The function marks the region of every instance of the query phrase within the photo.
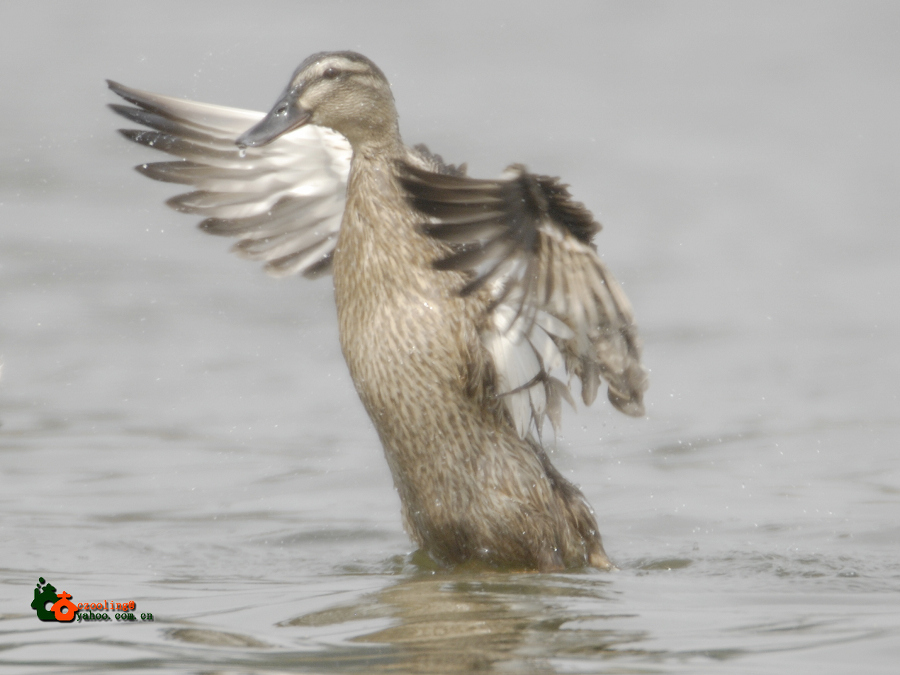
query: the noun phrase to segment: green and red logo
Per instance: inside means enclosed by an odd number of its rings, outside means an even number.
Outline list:
[[[42,621],[53,622],[71,622],[77,618],[77,621],[108,621],[112,619],[108,612],[113,612],[116,621],[136,621],[137,619],[132,612],[137,607],[134,600],[123,602],[113,602],[106,600],[95,603],[73,603],[71,594],[65,591],[58,593],[56,588],[41,576],[34,592],[34,598],[31,606],[36,612],[38,618]],[[153,615],[149,613],[142,613],[139,618],[144,621],[153,621]]]
[[[34,599],[30,607],[36,610],[38,618],[43,621],[54,621],[69,622],[75,618],[77,607],[71,600],[72,596],[68,592],[57,593],[55,588],[41,576],[34,592]]]

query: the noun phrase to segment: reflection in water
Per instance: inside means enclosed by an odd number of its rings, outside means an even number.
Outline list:
[[[556,672],[549,659],[586,658],[595,659],[624,645],[641,641],[645,637],[639,632],[618,630],[613,620],[622,617],[614,612],[616,605],[608,582],[598,573],[554,575],[456,572],[408,578],[366,598],[359,604],[303,615],[286,623],[291,626],[323,626],[376,618],[391,618],[393,625],[351,639],[356,643],[388,645],[392,647],[391,657],[377,670],[443,673],[451,673],[489,670],[502,663],[504,670],[528,666],[529,672]],[[610,613],[578,613],[579,597],[595,608],[598,602],[609,606]],[[569,629],[568,624],[601,624],[610,622],[610,627],[580,627],[576,630]]]

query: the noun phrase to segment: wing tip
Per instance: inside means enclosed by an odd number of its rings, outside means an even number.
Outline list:
[[[629,416],[638,418],[645,416],[646,412],[643,401],[642,394],[632,397],[626,397],[622,396],[611,387],[608,389],[608,398],[611,404],[619,411]]]
[[[608,390],[608,399],[614,407],[623,413],[632,417],[643,417],[646,413],[642,396],[648,387],[648,375],[646,370],[638,364],[633,364],[625,373],[624,391],[609,383]]]

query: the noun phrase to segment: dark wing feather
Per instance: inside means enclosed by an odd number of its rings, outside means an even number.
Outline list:
[[[180,157],[180,160],[143,164],[136,167],[139,172],[156,180],[193,186],[194,191],[175,196],[167,202],[175,210],[205,216],[199,227],[212,234],[239,238],[233,250],[242,257],[266,262],[265,270],[276,277],[301,273],[309,278],[328,272],[344,209],[351,152],[347,139],[331,130],[308,125],[292,132],[263,147],[240,150],[234,140],[263,117],[263,113],[198,103],[144,92],[109,81],[109,87],[131,105],[111,104],[110,108],[125,119],[150,129],[121,129],[121,134],[133,142]]]
[[[450,254],[434,263],[436,269],[462,271],[470,276],[459,292],[465,296],[487,286],[493,300],[488,310],[492,314],[482,338],[493,359],[501,391],[514,422],[523,437],[533,422],[539,430],[545,414],[557,425],[560,401],[570,396],[567,387],[553,374],[555,366],[582,380],[582,398],[587,405],[594,401],[601,377],[608,383],[608,397],[615,407],[630,415],[642,415],[647,378],[640,361],[641,349],[630,305],[618,283],[597,256],[592,240],[601,227],[583,205],[574,201],[558,179],[529,173],[520,165],[512,166],[500,180],[485,180],[431,172],[409,164],[400,165],[401,179],[411,204],[428,218],[422,225],[423,233],[452,245]]]

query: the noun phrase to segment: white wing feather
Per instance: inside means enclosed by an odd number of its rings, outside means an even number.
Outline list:
[[[145,92],[109,82],[112,90],[134,106],[112,105],[113,110],[127,119],[150,128],[121,130],[128,139],[179,157],[179,161],[147,163],[136,167],[141,173],[158,180],[189,185],[195,190],[170,199],[168,204],[177,210],[206,217],[199,227],[212,234],[236,237],[235,252],[245,258],[267,262],[265,269],[275,277],[301,273],[311,277],[328,271],[346,200],[346,188],[352,152],[346,139],[335,131],[311,125],[303,126],[262,147],[239,149],[234,140],[265,115],[259,112],[195,102]]]

